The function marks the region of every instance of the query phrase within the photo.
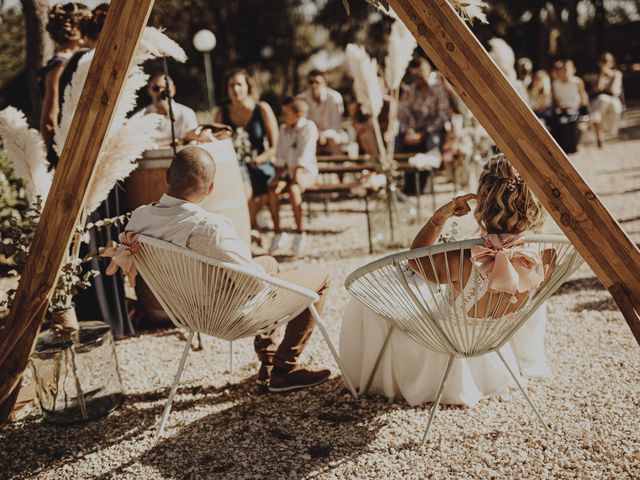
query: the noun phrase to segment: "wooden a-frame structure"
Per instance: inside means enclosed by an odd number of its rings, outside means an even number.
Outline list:
[[[469,29],[446,0],[388,0],[390,4],[458,94],[518,170],[615,299],[636,338],[640,344],[640,252],[574,168],[564,153],[514,90]],[[14,404],[20,381],[46,310],[88,188],[98,155],[104,141],[137,44],[148,19],[154,0],[112,0],[110,9],[54,179],[9,316],[0,335],[0,424],[6,420]]]

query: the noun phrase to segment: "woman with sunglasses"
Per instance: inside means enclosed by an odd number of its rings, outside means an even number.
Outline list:
[[[169,77],[167,86],[167,77],[162,73],[157,73],[150,78],[147,89],[147,92],[152,102],[143,110],[144,114],[157,113],[163,116],[163,119],[157,127],[156,140],[160,146],[170,146],[172,142],[171,120],[169,114],[169,90],[173,99],[176,92],[176,88],[173,80]],[[195,112],[189,107],[172,100],[171,106],[173,115],[175,120],[174,125],[174,131],[176,140],[178,141],[184,138],[187,133],[198,127],[198,121]]]

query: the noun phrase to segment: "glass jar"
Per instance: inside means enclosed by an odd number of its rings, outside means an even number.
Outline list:
[[[48,329],[39,335],[31,361],[37,395],[45,421],[58,424],[71,424],[103,417],[121,405],[124,398],[121,379],[113,339],[109,325],[100,321],[80,322],[80,329],[73,333],[57,334]]]

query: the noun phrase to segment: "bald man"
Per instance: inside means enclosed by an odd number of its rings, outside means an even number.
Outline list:
[[[177,153],[166,173],[167,192],[158,202],[140,207],[134,211],[126,230],[164,240],[217,260],[236,264],[257,273],[266,273],[317,292],[321,298],[315,305],[321,311],[329,284],[328,271],[316,266],[279,273],[276,259],[265,256],[252,259],[250,249],[238,236],[232,222],[225,216],[204,210],[199,204],[214,190],[215,161],[207,151],[195,146],[186,148]],[[287,324],[284,337],[278,346],[274,341],[274,332],[256,336],[254,346],[261,365],[258,372],[257,381],[259,386],[272,392],[286,392],[310,387],[326,381],[330,375],[329,370],[312,371],[298,366],[298,358],[306,345],[314,327],[314,320],[308,308]]]

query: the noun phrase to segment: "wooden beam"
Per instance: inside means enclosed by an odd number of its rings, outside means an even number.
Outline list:
[[[13,306],[0,334],[0,423],[5,422],[9,408],[15,400],[14,390],[27,364],[36,336],[45,313],[78,217],[82,207],[99,152],[102,146],[129,70],[134,53],[153,6],[154,0],[112,0],[107,18],[87,77],[55,175],[50,193],[33,239],[29,255],[16,294]]]
[[[516,92],[471,31],[456,13],[447,0],[389,0],[390,5],[413,34],[420,45],[505,154],[515,166],[566,235],[573,243],[607,289],[615,285],[624,286],[626,301],[621,305],[621,295],[614,297],[640,345],[640,322],[637,314],[640,310],[640,285],[638,274],[640,270],[640,252],[607,210],[598,197],[572,165],[566,155]]]

